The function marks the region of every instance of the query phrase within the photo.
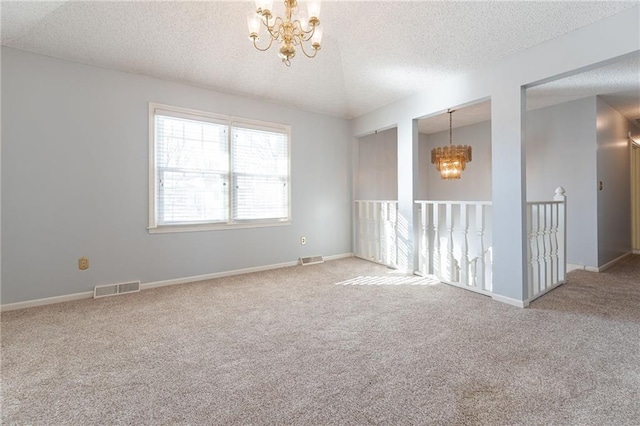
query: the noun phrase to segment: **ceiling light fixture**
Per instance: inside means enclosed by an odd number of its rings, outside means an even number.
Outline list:
[[[452,115],[455,111],[450,109],[447,111],[449,114],[449,145],[435,148],[431,151],[431,162],[436,165],[436,169],[440,172],[441,179],[445,180],[454,179],[460,179],[462,171],[465,170],[466,164],[472,161],[472,150],[471,146],[463,145],[452,146]]]
[[[309,19],[298,11],[298,0],[284,0],[285,8],[285,17],[274,17],[272,13],[273,0],[256,0],[256,10],[248,15],[249,38],[253,40],[255,48],[261,51],[269,50],[275,40],[280,44],[279,55],[285,65],[290,66],[290,61],[296,54],[295,46],[300,46],[303,53],[310,58],[314,58],[321,46],[322,30],[319,26],[320,0],[307,1]],[[259,32],[264,27],[270,40],[268,45],[264,48],[259,47],[257,42],[260,38]],[[309,54],[305,49],[305,44],[310,42],[313,53]]]

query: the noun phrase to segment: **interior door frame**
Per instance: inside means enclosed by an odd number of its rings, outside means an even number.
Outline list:
[[[631,205],[632,251],[635,254],[640,254],[640,142],[635,141],[629,134],[630,144],[630,153],[631,167],[630,171],[631,179]]]

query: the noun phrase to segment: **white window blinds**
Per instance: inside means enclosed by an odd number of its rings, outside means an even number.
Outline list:
[[[150,222],[149,229],[153,232],[173,232],[183,230],[215,229],[233,226],[269,226],[273,224],[287,224],[290,218],[289,127],[255,122],[247,120],[233,120],[229,117],[155,104],[150,104],[150,113],[152,121],[150,179]]]
[[[224,222],[228,220],[228,180],[229,168],[228,129],[227,125],[212,122],[200,121],[165,115],[155,114],[156,136],[156,180],[157,196],[156,200],[157,220],[158,225],[186,223]]]
[[[233,195],[233,219],[239,221],[261,219],[283,219],[288,217],[288,137],[286,133],[240,126],[235,123],[232,132],[232,171],[234,188]]]

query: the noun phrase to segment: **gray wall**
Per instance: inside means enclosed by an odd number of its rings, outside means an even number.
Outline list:
[[[359,138],[358,143],[358,151],[357,182],[355,192],[355,199],[364,200],[397,200],[398,187],[397,172],[397,131],[395,127],[387,130]]]
[[[334,255],[351,252],[351,133],[348,121],[263,102],[136,75],[82,65],[2,47],[2,304],[88,291],[96,285],[139,279],[144,283],[293,261],[299,257],[317,254]],[[292,222],[290,226],[152,235],[148,233],[148,105],[150,101],[290,125],[292,149]],[[87,271],[78,271],[76,259],[87,255],[92,265]],[[301,247],[298,237],[307,236],[307,244]]]
[[[567,263],[591,267],[598,267],[597,238],[596,147],[596,97],[589,97],[578,100],[528,112],[526,118],[527,199],[531,201],[552,200],[556,187],[561,186],[565,188],[567,195]]]
[[[452,129],[453,145],[472,145],[472,161],[468,163],[460,180],[442,180],[439,173],[431,162],[431,150],[436,147],[449,144],[449,130],[428,135],[420,134],[419,143],[419,150],[420,178],[418,186],[418,198],[423,200],[472,201],[490,201],[492,196],[491,189],[491,122],[487,121],[471,125]]]
[[[624,117],[601,99],[597,97],[597,180],[603,182],[603,189],[597,192],[598,212],[597,222],[598,236],[598,266],[602,266],[611,261],[631,251],[631,226],[630,151],[628,132],[632,130],[631,123]]]

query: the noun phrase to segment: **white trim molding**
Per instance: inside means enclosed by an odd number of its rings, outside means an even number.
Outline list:
[[[567,264],[567,272],[570,272],[576,270],[582,270],[590,272],[598,272],[598,268],[596,267],[589,266],[577,264]]]
[[[640,250],[633,250],[628,252],[609,262],[599,267],[595,267],[576,264],[567,264],[567,273],[575,270],[582,270],[590,272],[602,272],[618,263],[628,256],[634,254],[640,254]]]
[[[92,291],[83,292],[59,296],[31,300],[20,302],[5,304],[0,306],[0,311],[3,312],[47,305],[84,299],[88,299],[93,298],[94,292]]]
[[[597,268],[597,272],[602,272],[609,268],[613,266],[617,263],[621,261],[628,256],[629,256],[633,253],[630,251],[609,262]]]
[[[140,284],[140,290],[144,290],[172,285],[182,284],[231,276],[295,266],[300,264],[299,260],[281,263],[233,270],[201,275],[144,283]],[[90,291],[58,296],[12,303],[0,305],[0,312],[2,312],[54,304],[84,299],[91,299],[94,295],[94,290]],[[354,257],[353,253],[343,253],[324,257],[325,261],[338,260],[338,259]]]
[[[553,290],[566,283],[566,279],[562,281],[557,283],[553,286],[547,288],[539,293],[533,297],[526,300],[525,302],[525,306],[527,306],[532,302],[537,299]]]
[[[325,261],[329,261],[336,260],[340,259],[347,258],[355,257],[353,253],[344,253],[342,254],[327,256],[324,257]]]
[[[520,308],[524,308],[529,306],[529,301],[523,301],[496,294],[492,294],[491,297],[493,300],[510,305]]]
[[[279,226],[291,224],[291,125],[260,121],[156,103],[149,101],[149,217],[148,230],[149,234],[162,233],[212,231],[238,228]],[[216,143],[226,146],[226,167],[212,165],[204,171],[209,176],[224,182],[225,187],[218,186],[217,195],[226,200],[224,208],[217,206],[225,213],[218,216],[214,215],[205,219],[192,217],[193,222],[177,221],[164,222],[158,218],[160,208],[157,200],[165,190],[163,185],[159,191],[158,183],[165,172],[184,171],[189,170],[181,166],[170,166],[163,163],[159,165],[159,149],[164,149],[160,141],[164,140],[162,131],[157,135],[156,123],[160,116],[164,119],[185,119],[218,126],[217,130],[213,132]],[[235,152],[236,142],[232,135],[239,129],[262,131],[281,136],[279,143],[286,144],[286,175],[279,167],[277,172],[263,176],[263,178],[276,178],[286,186],[286,198],[281,199],[280,214],[286,210],[286,216],[272,218],[263,211],[257,212],[265,218],[252,219],[239,217],[236,200],[237,196],[237,186],[233,179],[238,179],[235,159],[239,158],[239,151]],[[278,164],[282,164],[279,159],[274,159]]]
[[[141,284],[141,290],[144,290],[161,287],[180,284],[184,284],[225,277],[269,270],[295,266],[300,263],[297,261],[283,263],[233,270],[207,274],[160,281],[145,283]]]

